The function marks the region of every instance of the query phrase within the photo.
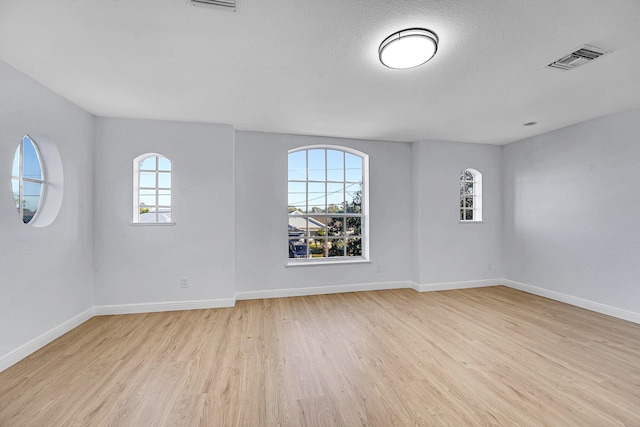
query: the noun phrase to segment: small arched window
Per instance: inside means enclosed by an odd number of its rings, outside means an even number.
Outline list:
[[[143,224],[172,223],[171,182],[171,162],[168,158],[156,153],[146,153],[134,159],[134,187],[133,222]]]
[[[17,148],[15,153],[12,168],[12,176],[11,181],[14,198],[20,217],[24,223],[30,223],[40,210],[45,194],[45,172],[39,148],[33,139],[26,134],[22,139]]]
[[[482,221],[482,174],[478,171],[474,169],[465,169],[460,174],[460,222],[477,222]]]
[[[288,156],[288,224],[289,258],[303,258],[307,261],[359,259],[368,259],[368,155],[346,147],[330,146],[309,146],[290,150]]]

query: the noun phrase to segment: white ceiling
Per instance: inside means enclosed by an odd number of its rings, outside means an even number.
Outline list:
[[[607,114],[640,107],[640,0],[242,0],[238,12],[191,6],[189,0],[0,0],[0,59],[95,115],[230,124],[236,129],[397,141],[440,140],[502,144]],[[378,63],[377,47],[392,32],[411,27],[424,27],[436,32],[440,40],[438,53],[428,64],[411,70],[391,70]],[[614,51],[590,63],[567,73],[544,66],[585,44]],[[537,126],[523,127],[524,122],[539,121]]]

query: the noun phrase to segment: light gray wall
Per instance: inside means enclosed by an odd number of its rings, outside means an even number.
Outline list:
[[[242,292],[325,286],[397,282],[410,280],[411,219],[410,144],[248,132],[236,132],[236,289]],[[367,264],[331,265],[296,267],[285,267],[288,255],[287,218],[287,175],[288,149],[315,144],[341,145],[359,150],[369,155],[370,169],[370,257],[372,262]]]
[[[93,117],[0,61],[0,169],[2,173],[0,201],[0,330],[0,357],[65,322],[93,306],[92,245],[92,211]],[[64,170],[64,191],[61,209],[56,219],[48,227],[38,228],[22,223],[15,207],[10,184],[12,162],[17,145],[25,134],[30,134],[38,142],[38,136],[46,138],[55,144],[60,154]]]
[[[638,194],[638,177],[640,173],[640,109],[594,120],[507,145],[504,149],[504,231],[505,277],[511,280],[627,310],[640,312],[640,198]]]
[[[419,284],[434,284],[502,278],[502,252],[501,170],[502,155],[501,146],[431,141],[413,143],[411,155],[413,213],[412,256],[413,280]],[[483,223],[459,223],[459,173],[468,167],[482,172],[483,188]]]
[[[95,208],[95,285],[96,305],[113,305],[137,303],[205,300],[233,298],[234,208],[233,168],[234,162],[234,131],[231,126],[155,121],[99,118],[96,123]],[[160,153],[172,160],[172,215],[176,224],[172,226],[132,226],[133,170],[133,158],[148,152]],[[185,289],[180,287],[180,277],[189,278],[189,287]]]

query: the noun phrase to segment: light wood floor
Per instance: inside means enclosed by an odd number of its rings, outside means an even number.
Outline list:
[[[0,426],[306,426],[512,425],[589,426],[640,425],[640,326],[503,287],[440,292],[418,293],[411,289],[237,302],[237,308],[96,317],[0,374]]]

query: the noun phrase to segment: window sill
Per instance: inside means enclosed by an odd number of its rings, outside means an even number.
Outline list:
[[[459,223],[462,224],[481,224],[484,222],[482,221],[466,220],[467,221],[460,220]]]
[[[290,259],[285,265],[286,268],[321,266],[333,265],[354,264],[365,264],[373,262],[367,259],[361,258],[351,259],[331,260],[321,259],[317,261],[313,259],[306,259]]]
[[[132,222],[128,224],[132,226],[173,226],[177,224],[175,222],[159,223],[138,223]]]

